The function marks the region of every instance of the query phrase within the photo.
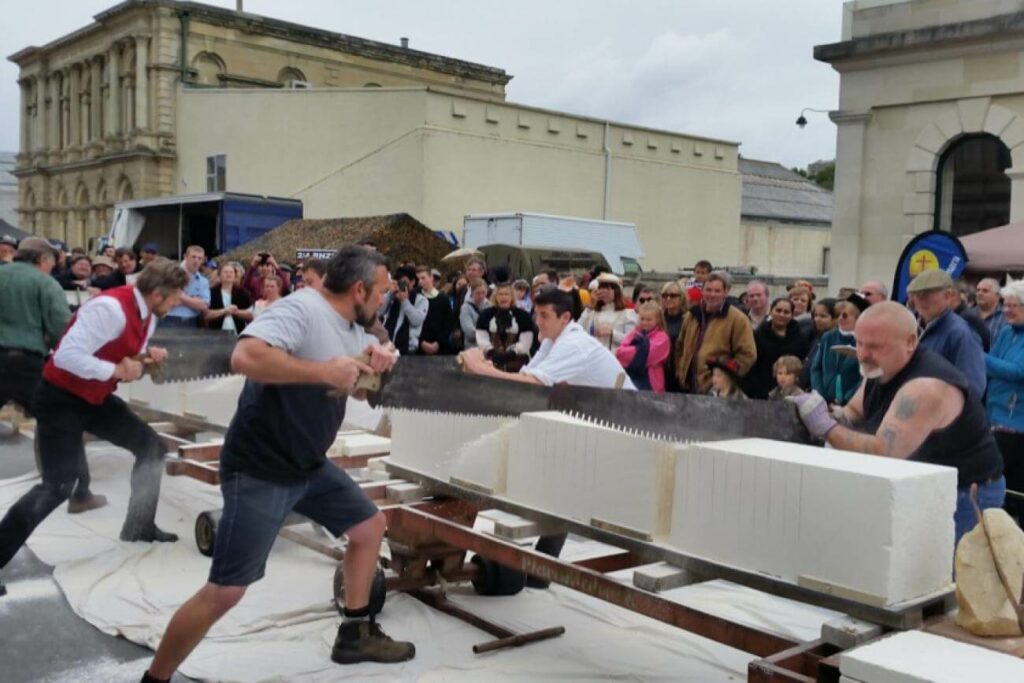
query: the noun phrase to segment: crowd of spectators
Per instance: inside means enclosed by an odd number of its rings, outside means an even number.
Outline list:
[[[447,276],[427,264],[402,263],[396,267],[372,334],[393,342],[402,354],[449,355],[478,347],[496,368],[515,373],[537,353],[540,341],[532,303],[546,287],[570,293],[574,320],[613,354],[632,383],[641,390],[706,394],[728,399],[779,399],[809,391],[818,392],[833,409],[851,401],[863,379],[856,356],[856,323],[861,312],[890,297],[885,285],[873,279],[842,299],[817,298],[812,283],[798,279],[774,295],[766,282],[752,280],[736,298],[731,275],[703,260],[694,265],[693,275],[655,287],[636,282],[629,293],[619,277],[600,266],[579,276],[546,269],[527,281],[501,267],[490,268],[479,258],[471,258]],[[1017,410],[1018,398],[1024,396],[1024,283],[1012,282],[1001,288],[997,279],[984,278],[971,288],[954,282],[946,273],[936,270],[923,272],[908,286],[908,305],[920,321],[920,343],[956,366],[985,405],[1005,460],[1009,488],[1024,490],[1024,410]],[[247,263],[210,259],[201,246],[188,246],[180,262],[190,279],[181,303],[164,318],[161,325],[206,328],[237,335],[261,312],[299,288],[321,288],[326,264],[314,258],[293,264],[279,262],[272,253],[258,253]],[[145,265],[160,255],[156,244],[144,244],[140,250],[107,246],[95,254],[52,242],[59,254],[51,273],[64,290],[82,295],[80,301],[69,295],[70,306],[107,289],[132,283]],[[13,260],[19,243],[4,236],[0,240],[0,264]],[[1011,502],[1007,506],[1017,516],[1024,515],[1024,507]]]

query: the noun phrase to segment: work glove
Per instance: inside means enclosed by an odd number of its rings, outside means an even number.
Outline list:
[[[812,392],[786,398],[786,400],[796,404],[799,416],[812,436],[823,440],[831,430],[837,425],[837,421],[831,415],[826,401],[817,391]]]

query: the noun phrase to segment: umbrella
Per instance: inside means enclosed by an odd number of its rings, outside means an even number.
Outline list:
[[[989,273],[1018,272],[1024,270],[1024,221],[982,231],[960,238],[968,256],[967,270],[976,273]]]
[[[453,251],[443,257],[442,260],[446,262],[469,257],[478,256],[476,257],[482,256],[482,252],[475,249],[467,248],[461,248]]]

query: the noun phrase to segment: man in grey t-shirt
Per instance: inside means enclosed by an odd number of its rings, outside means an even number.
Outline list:
[[[276,303],[243,332],[232,357],[232,368],[247,377],[221,453],[221,486],[225,504],[217,533],[209,580],[172,618],[144,681],[167,681],[211,627],[241,599],[249,585],[262,578],[269,551],[284,520],[293,509],[348,540],[344,560],[345,614],[330,658],[337,663],[402,662],[415,656],[413,644],[394,641],[382,632],[370,612],[370,590],[385,529],[385,517],[346,473],[325,458],[343,420],[346,400],[327,395],[332,388],[351,392],[360,374],[389,371],[397,358],[366,333],[362,324],[372,320],[390,283],[384,257],[361,246],[342,249],[328,264],[323,291],[303,290]],[[352,357],[361,354],[368,356],[368,365]]]

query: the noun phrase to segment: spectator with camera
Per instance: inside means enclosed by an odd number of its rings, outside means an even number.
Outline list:
[[[415,266],[403,265],[395,270],[391,284],[391,291],[385,296],[380,315],[390,339],[401,354],[414,354],[418,352],[421,331],[429,309],[429,301],[415,290],[415,285],[417,276]]]
[[[287,295],[290,291],[290,278],[286,277],[288,274],[282,271],[274,256],[268,252],[260,252],[252,258],[242,281],[242,285],[254,301],[264,298],[263,287],[263,280],[270,275],[275,275],[281,279],[282,284],[281,295]]]

